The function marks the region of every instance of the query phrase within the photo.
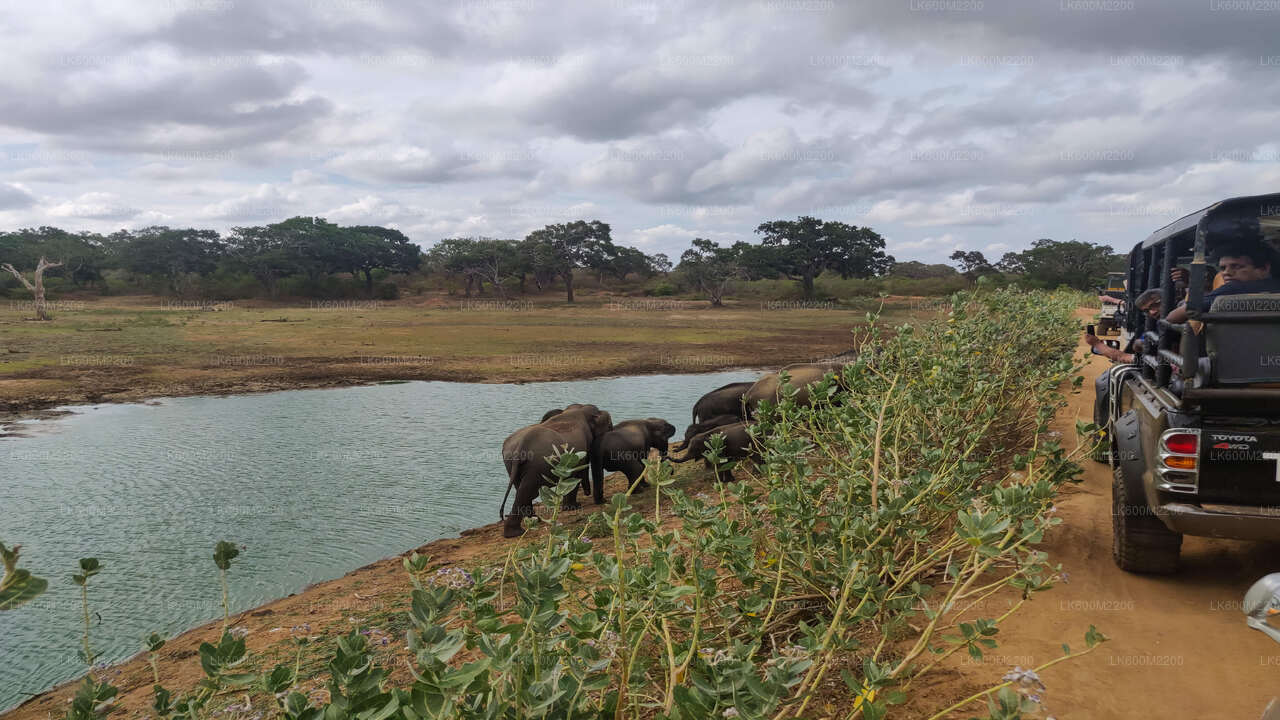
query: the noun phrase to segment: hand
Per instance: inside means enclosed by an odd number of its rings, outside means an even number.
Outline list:
[[[1094,347],[1103,342],[1100,338],[1093,334],[1085,333],[1084,338],[1085,342],[1092,347]]]
[[[1189,281],[1189,271],[1184,268],[1173,268],[1170,272],[1170,277],[1175,285],[1187,285]]]

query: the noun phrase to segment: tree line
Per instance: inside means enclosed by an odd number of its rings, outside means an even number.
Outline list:
[[[106,274],[115,271],[134,288],[181,296],[197,291],[220,300],[263,294],[276,298],[287,281],[286,294],[328,296],[339,289],[385,299],[395,298],[399,286],[386,280],[393,275],[438,275],[456,281],[467,296],[489,292],[497,296],[562,285],[567,302],[574,302],[575,277],[593,274],[601,286],[611,280],[667,278],[686,292],[700,294],[719,307],[737,280],[786,279],[796,282],[804,298],[814,298],[819,277],[872,278],[887,276],[918,279],[957,277],[954,268],[911,261],[899,263],[885,252],[885,241],[874,229],[809,216],[763,222],[754,229],[759,242],[738,241],[726,245],[696,237],[675,265],[664,253],[651,254],[614,242],[609,224],[596,220],[549,224],[520,240],[482,237],[443,238],[424,252],[398,229],[370,225],[342,226],[321,218],[300,216],[269,225],[232,228],[226,235],[209,229],[156,226],[103,234],[42,227],[0,233],[0,280],[0,291],[24,287],[39,296],[44,274],[78,289],[106,290]],[[956,251],[951,257],[970,281],[985,275],[1017,276],[1037,286],[1089,288],[1124,259],[1105,246],[1084,242],[1040,239],[1022,253],[1007,253],[994,265],[978,251]]]

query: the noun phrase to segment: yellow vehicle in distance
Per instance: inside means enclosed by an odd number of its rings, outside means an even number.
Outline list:
[[[1097,325],[1097,331],[1099,336],[1107,334],[1114,330],[1118,331],[1124,324],[1122,305],[1126,290],[1125,283],[1125,273],[1121,272],[1108,273],[1105,286],[1101,288],[1099,294],[1116,298],[1117,303],[1102,302]]]

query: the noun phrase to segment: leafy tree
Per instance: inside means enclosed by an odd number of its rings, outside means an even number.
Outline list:
[[[340,256],[343,269],[352,273],[353,277],[360,273],[364,274],[366,291],[371,297],[373,290],[372,271],[380,269],[395,273],[409,273],[415,271],[422,265],[422,250],[399,230],[378,226],[353,226],[342,229]]]
[[[1006,252],[996,266],[997,270],[1003,273],[1012,274],[1023,274],[1025,271],[1020,253]]]
[[[54,227],[43,226],[34,229],[26,228],[14,232],[0,234],[0,259],[20,267],[37,267],[39,257],[57,258],[59,265],[46,267],[47,276],[68,278],[78,287],[102,281],[101,272],[108,263],[102,237],[95,233],[83,232],[76,234]]]
[[[542,247],[541,251],[550,267],[565,283],[567,302],[574,303],[573,269],[583,267],[594,267],[612,246],[611,231],[608,224],[595,220],[589,222],[580,220],[568,223],[548,225],[529,234],[526,239]]]
[[[181,291],[177,282],[188,273],[206,274],[213,271],[224,249],[217,231],[188,228],[179,229],[162,226],[152,226],[130,233],[126,242],[122,242],[119,248],[121,266],[133,273],[144,275],[157,275],[165,278],[170,292],[177,294]]]
[[[713,241],[696,237],[692,242],[693,247],[682,254],[678,272],[707,296],[713,306],[717,307],[722,306],[722,299],[733,279],[742,277],[747,274],[741,262],[744,247],[751,247],[746,243],[740,242],[730,247],[721,247]]]
[[[801,281],[805,297],[812,297],[814,293],[814,280],[824,271],[838,272],[842,278],[862,278],[882,274],[892,266],[893,258],[883,252],[885,245],[883,238],[870,228],[854,226],[836,221],[825,221],[809,216],[803,216],[794,221],[772,221],[763,223],[755,230],[762,235],[761,247],[769,250],[762,253],[753,253],[752,263],[758,273],[765,266],[790,279]]]
[[[1000,264],[1012,268],[1019,265],[1023,275],[1034,284],[1044,287],[1055,287],[1063,285],[1082,290],[1093,288],[1105,278],[1105,274],[1123,260],[1123,256],[1117,254],[1108,246],[1082,241],[1055,241],[1051,239],[1039,239],[1034,242],[1031,248],[1016,255],[1016,260],[1006,255]]]
[[[944,264],[927,264],[917,261],[907,261],[903,262],[895,262],[889,272],[891,276],[913,279],[927,279],[953,277],[958,274],[954,267]]]
[[[950,255],[950,259],[959,263],[962,273],[972,279],[980,276],[994,273],[995,269],[980,251],[968,251],[956,250]]]
[[[276,296],[279,280],[302,271],[297,261],[298,257],[286,237],[272,230],[271,226],[253,226],[249,227],[233,227],[228,240],[228,258],[232,266],[252,275],[272,297]]]
[[[654,259],[638,249],[626,246],[615,246],[615,252],[613,260],[609,268],[610,273],[619,280],[624,280],[626,276],[634,273],[646,278],[652,277],[657,271],[654,263]]]
[[[443,238],[427,252],[430,265],[448,274],[461,276],[465,281],[465,295],[470,298],[475,287],[483,294],[484,282],[489,282],[500,296],[505,296],[503,284],[508,278],[518,277],[522,269],[522,259],[517,241],[500,239],[483,238]]]
[[[672,271],[673,265],[671,261],[667,255],[663,253],[656,253],[650,257],[650,263],[654,271],[661,274],[666,274]]]

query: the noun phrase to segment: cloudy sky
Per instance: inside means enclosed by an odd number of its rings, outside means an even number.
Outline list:
[[[1280,191],[1280,0],[601,0],[569,3],[549,0],[129,0],[94,2],[0,0],[0,229],[39,225],[101,231],[164,224],[225,229],[301,215],[398,227],[424,246],[451,235],[521,236],[548,223],[580,218],[610,222],[615,240],[676,258],[695,235],[723,241],[752,238],[760,221],[808,214],[874,227],[899,260],[943,261],[954,249],[979,249],[995,257],[1042,237],[1091,240],[1125,248],[1179,215],[1226,196]]]

